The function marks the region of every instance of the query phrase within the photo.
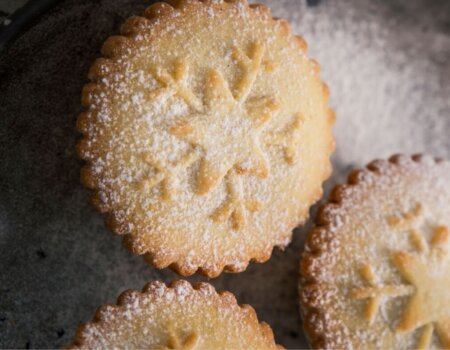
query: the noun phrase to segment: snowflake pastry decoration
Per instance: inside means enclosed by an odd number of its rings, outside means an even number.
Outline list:
[[[164,69],[153,70],[154,77],[162,86],[152,92],[153,99],[165,94],[176,95],[184,100],[191,110],[188,116],[181,118],[168,128],[168,132],[183,141],[191,145],[194,150],[183,157],[175,164],[154,160],[151,154],[144,155],[144,161],[155,169],[155,174],[143,180],[141,186],[151,188],[161,184],[163,199],[171,199],[176,192],[173,181],[184,170],[200,159],[200,165],[196,181],[196,194],[202,195],[214,190],[219,184],[225,181],[228,196],[223,204],[210,215],[214,222],[220,222],[233,219],[233,228],[239,229],[245,225],[247,211],[252,212],[259,210],[260,205],[256,200],[244,198],[243,184],[240,175],[251,174],[263,179],[269,175],[270,167],[261,145],[261,134],[270,120],[278,114],[281,108],[280,100],[275,96],[258,96],[249,98],[258,74],[264,65],[263,60],[265,45],[260,42],[254,42],[248,55],[236,47],[232,47],[232,57],[242,73],[232,90],[219,70],[211,69],[207,74],[204,90],[204,103],[199,99],[189,87],[189,64],[187,60],[177,61],[172,74]],[[295,163],[299,139],[299,131],[302,118],[299,114],[294,117],[293,123],[280,132],[268,134],[265,144],[282,146],[287,163],[291,165]]]
[[[365,311],[365,317],[368,321],[372,322],[377,314],[382,297],[393,298],[404,296],[408,296],[409,300],[394,330],[396,333],[409,332],[421,328],[420,335],[416,348],[421,349],[426,349],[430,346],[434,331],[445,348],[450,348],[450,264],[449,259],[450,251],[450,238],[449,229],[444,226],[434,226],[431,241],[427,242],[423,236],[416,228],[416,224],[423,214],[423,207],[419,203],[414,209],[400,216],[394,216],[388,217],[388,223],[393,229],[408,232],[411,242],[416,249],[413,253],[404,250],[391,252],[391,260],[397,271],[408,284],[396,285],[381,285],[377,283],[372,268],[366,264],[361,271],[362,278],[370,285],[369,287],[355,288],[351,290],[352,297],[356,299],[369,299]]]

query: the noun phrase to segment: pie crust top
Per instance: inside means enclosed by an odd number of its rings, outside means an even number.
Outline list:
[[[251,260],[262,262],[268,259],[274,246],[284,247],[290,242],[293,228],[306,219],[310,206],[322,195],[322,183],[331,172],[329,157],[335,146],[331,131],[334,115],[328,106],[329,90],[320,80],[318,64],[307,58],[305,40],[292,34],[287,21],[272,18],[269,8],[262,5],[249,5],[245,0],[229,1],[182,0],[154,4],[143,15],[129,18],[122,27],[121,35],[108,38],[102,49],[103,57],[94,62],[89,75],[91,82],[83,88],[82,102],[86,109],[78,118],[78,129],[85,135],[78,145],[79,155],[88,162],[82,171],[82,182],[94,190],[93,203],[101,212],[108,213],[107,223],[114,232],[125,235],[124,243],[134,253],[144,255],[147,261],[160,268],[170,266],[184,276],[199,271],[211,277],[216,276],[224,269],[235,272],[243,271]]]
[[[254,309],[248,305],[238,305],[234,296],[228,292],[217,293],[212,285],[205,283],[200,283],[194,287],[186,281],[176,281],[169,287],[159,281],[148,284],[142,292],[131,290],[122,293],[118,300],[118,305],[103,305],[97,311],[93,321],[80,326],[77,332],[74,344],[70,345],[68,349],[224,349],[281,349],[275,343],[271,327],[265,323],[259,323]]]
[[[394,156],[388,161],[374,161],[366,169],[355,171],[350,175],[348,184],[336,187],[332,193],[330,202],[319,211],[315,228],[309,233],[300,267],[300,300],[305,329],[314,348],[381,349],[450,349],[450,163],[423,156]]]

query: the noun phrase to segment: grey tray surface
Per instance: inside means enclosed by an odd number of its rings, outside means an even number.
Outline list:
[[[0,262],[0,348],[47,348],[60,347],[70,342],[78,324],[90,320],[97,305],[113,302],[124,289],[142,287],[146,282],[157,279],[168,281],[178,278],[173,272],[154,269],[122,248],[120,238],[109,234],[102,223],[102,218],[88,205],[89,193],[79,184],[79,170],[82,164],[75,155],[75,144],[79,136],[75,131],[76,116],[80,109],[80,89],[85,82],[89,66],[98,55],[102,43],[108,36],[117,32],[120,24],[127,16],[140,13],[150,2],[143,0],[63,0],[0,54]],[[310,45],[310,55],[321,63],[323,79],[328,83],[332,92],[332,104],[338,114],[335,129],[337,149],[333,157],[334,175],[325,185],[326,190],[344,179],[350,168],[363,165],[375,158],[387,157],[396,152],[411,153],[425,152],[450,159],[450,2],[443,0],[337,0],[311,1],[287,0],[264,0],[273,10],[274,16],[289,18],[295,32],[304,35]],[[253,264],[242,274],[225,274],[211,281],[217,288],[233,291],[240,303],[248,303],[255,307],[260,318],[272,325],[278,342],[289,348],[306,348],[297,302],[297,275],[300,251],[307,226],[295,232],[293,243],[283,252],[276,250],[268,263]],[[190,281],[205,280],[199,276],[193,276]]]
[[[57,4],[59,0],[41,0],[37,1],[17,0],[0,0],[0,50],[5,48],[16,40],[30,28],[39,21],[40,18],[55,5]]]

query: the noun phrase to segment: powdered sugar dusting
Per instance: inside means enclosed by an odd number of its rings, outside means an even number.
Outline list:
[[[181,343],[184,348],[214,348],[218,347],[271,349],[276,347],[272,335],[262,331],[254,312],[247,307],[241,308],[229,293],[218,295],[212,286],[204,283],[198,286],[196,290],[186,281],[179,281],[172,284],[171,289],[159,282],[154,282],[147,286],[145,292],[139,293],[132,291],[125,292],[121,297],[122,301],[120,305],[104,308],[98,320],[84,326],[80,335],[76,340],[79,348],[142,348],[171,347]]]

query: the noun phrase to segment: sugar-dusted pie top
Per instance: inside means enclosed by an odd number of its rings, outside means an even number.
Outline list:
[[[67,348],[74,349],[189,349],[193,350],[204,349],[277,349],[282,348],[276,345],[271,328],[265,323],[259,323],[254,309],[248,305],[238,305],[234,296],[228,292],[217,293],[209,283],[201,283],[194,287],[186,281],[176,281],[169,287],[160,282],[149,283],[142,292],[130,290],[125,292],[119,297],[118,305],[107,305],[99,307],[93,321],[83,325],[78,329],[74,343]]]
[[[132,17],[122,26],[122,36],[108,38],[102,50],[104,57],[97,60],[90,71],[91,82],[83,89],[83,103],[87,110],[78,118],[78,128],[85,136],[78,146],[80,156],[88,162],[82,172],[82,182],[95,190],[93,202],[100,211],[109,213],[108,224],[116,233],[124,234],[127,247],[158,267],[170,266],[185,275],[192,274],[198,269],[209,276],[217,276],[222,270],[243,271],[250,260],[263,261],[268,259],[274,246],[284,247],[290,242],[293,227],[305,220],[310,206],[322,195],[321,183],[330,175],[329,157],[335,145],[331,132],[334,117],[328,106],[328,90],[320,80],[318,65],[306,57],[306,44],[301,38],[293,35],[286,21],[273,19],[268,8],[261,5],[248,5],[246,1],[212,1],[182,0],[156,4],[147,9],[143,17]]]
[[[348,185],[339,186],[334,190],[329,204],[323,207],[317,218],[317,227],[310,232],[301,264],[300,296],[305,327],[313,346],[320,348],[386,349],[433,349],[450,348],[450,163],[420,156],[414,157],[396,156],[387,161],[377,161],[369,165],[367,170],[356,171],[350,176]]]

